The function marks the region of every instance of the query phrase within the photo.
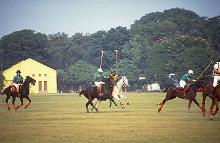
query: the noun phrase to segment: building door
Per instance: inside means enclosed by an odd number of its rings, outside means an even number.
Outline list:
[[[44,81],[44,91],[47,91],[47,81]]]
[[[42,92],[42,81],[38,81],[39,92]]]

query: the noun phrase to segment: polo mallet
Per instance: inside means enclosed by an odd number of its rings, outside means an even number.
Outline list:
[[[101,60],[100,58],[101,62],[100,60],[100,66],[98,67],[102,68],[102,64],[104,53],[104,52],[101,48]]]
[[[213,64],[212,60],[210,60],[210,62],[200,75],[197,77],[197,80],[200,78],[209,67],[212,63]]]
[[[118,71],[118,52],[120,51],[116,50],[115,49],[115,54],[116,58],[115,56],[116,64],[116,74]]]

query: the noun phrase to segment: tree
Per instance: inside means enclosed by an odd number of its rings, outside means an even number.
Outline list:
[[[4,86],[4,81],[5,77],[3,75],[2,71],[0,71],[0,91],[2,91]]]
[[[66,86],[66,87],[60,84],[61,87],[59,88],[69,89],[67,88],[71,89],[75,88],[76,89],[80,85],[86,84],[86,85],[90,84],[91,85],[93,81],[94,72],[96,71],[96,67],[95,67],[88,63],[84,61],[79,60],[79,61],[72,65],[68,69],[64,71],[65,70],[60,70],[59,72],[60,78],[59,78],[61,83],[68,86]]]
[[[29,58],[32,58],[39,61],[44,63],[48,60],[49,56],[48,55],[45,51],[45,49],[49,46],[48,43],[47,35],[40,33],[35,33],[35,31],[34,30],[30,30],[24,29],[26,30],[17,31],[5,36],[1,38],[1,48],[2,68],[5,69],[15,64],[19,61]]]

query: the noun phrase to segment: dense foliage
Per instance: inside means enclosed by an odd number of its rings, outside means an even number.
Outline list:
[[[169,73],[176,73],[179,77],[189,69],[193,69],[195,73],[195,78],[201,73],[211,60],[217,60],[220,49],[220,16],[211,18],[204,17],[200,17],[194,12],[182,9],[176,8],[167,10],[163,12],[158,12],[147,14],[134,22],[129,29],[120,26],[106,31],[97,31],[96,33],[84,35],[80,33],[76,33],[71,37],[64,33],[60,33],[47,35],[26,29],[14,32],[1,38],[0,43],[0,60],[1,70],[5,70],[17,62],[30,57],[51,67],[58,70],[58,86],[64,90],[75,88],[79,85],[84,84],[91,84],[93,75],[100,63],[101,49],[105,51],[102,66],[104,70],[111,70],[116,68],[115,50],[119,50],[119,74],[126,74],[133,89],[144,83],[152,83],[157,82],[161,84],[165,83]],[[143,81],[139,80],[139,76],[147,78]],[[205,73],[211,75],[211,68]]]

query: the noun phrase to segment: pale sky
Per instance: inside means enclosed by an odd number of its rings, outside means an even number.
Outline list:
[[[22,29],[30,29],[47,34],[54,34],[58,32],[63,32],[71,36],[78,32],[86,34],[87,33],[91,34],[96,32],[100,30],[108,30],[115,27],[120,26],[130,28],[130,25],[134,23],[135,20],[139,20],[144,15],[152,12],[161,11],[172,8],[182,8],[196,12],[199,16],[203,16],[212,17],[220,15],[220,0],[0,0],[0,37]]]

